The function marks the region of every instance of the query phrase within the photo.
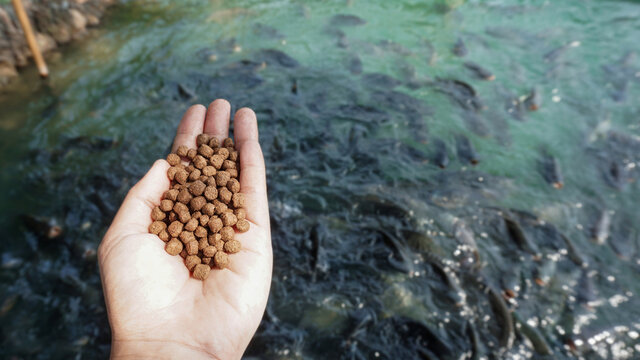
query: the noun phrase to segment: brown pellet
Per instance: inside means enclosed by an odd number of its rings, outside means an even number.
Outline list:
[[[198,241],[197,243],[196,239],[185,244],[185,247],[189,255],[196,255],[198,252]]]
[[[213,257],[216,252],[217,252],[217,248],[215,246],[209,245],[203,249],[203,255],[206,257]]]
[[[227,242],[224,244],[224,251],[231,254],[236,253],[240,250],[241,246],[240,242],[236,240],[232,240]]]
[[[214,207],[215,205],[215,214],[220,215],[224,213],[228,210],[228,206],[222,202],[216,199],[216,200],[213,201]]]
[[[192,218],[185,224],[184,229],[186,231],[192,232],[195,231],[198,225],[198,220],[194,218]]]
[[[198,240],[198,250],[201,251],[208,246],[210,246],[208,242],[208,240],[206,237]]]
[[[230,191],[225,187],[220,187],[218,190],[218,198],[222,203],[229,204],[231,200],[233,195],[231,191]]]
[[[235,169],[236,167],[236,163],[233,161],[229,160],[225,160],[222,165],[222,169],[226,170],[231,169]]]
[[[238,220],[235,226],[237,230],[241,233],[243,233],[249,230],[250,224],[246,219],[241,219],[243,220]]]
[[[180,253],[183,249],[183,244],[178,240],[174,238],[167,242],[166,246],[165,247],[166,252],[171,255],[174,256]]]
[[[187,153],[187,158],[190,158],[188,159],[193,160],[197,154],[197,150],[195,149],[189,149]]]
[[[225,212],[225,213],[221,215],[221,219],[224,225],[227,226],[234,226],[237,222],[237,217],[231,212]]]
[[[205,226],[207,226],[209,219],[209,215],[205,213],[206,214],[201,215],[198,220],[199,220],[200,225],[204,227]],[[203,208],[204,211],[204,208],[208,205],[214,206],[210,204],[205,204],[205,205]]]
[[[207,186],[204,190],[204,194],[205,198],[212,201],[213,200],[217,198],[218,194],[217,188],[214,186]]]
[[[226,148],[235,146],[232,138],[227,137],[227,138],[224,139],[222,143],[222,146]]]
[[[204,157],[205,158],[209,158],[214,154],[214,150],[209,146],[207,144],[203,144],[198,147],[198,153]]]
[[[186,248],[185,250],[183,246],[183,250],[182,250],[179,255],[184,259],[188,256],[187,251],[186,253]]]
[[[222,268],[226,268],[228,266],[229,260],[228,255],[222,251],[217,251],[213,257],[214,262],[215,266],[222,269]]]
[[[160,221],[153,221],[149,227],[149,232],[152,234],[157,235],[167,227],[167,226],[164,222]]]
[[[216,187],[215,176],[208,176],[205,182],[208,185],[206,186],[211,186]]]
[[[234,210],[234,214],[235,214],[238,220],[242,220],[246,219],[246,209],[244,208],[238,208]]]
[[[185,264],[186,266],[190,271],[193,270],[196,265],[201,264],[201,260],[200,257],[199,257],[194,254],[188,254],[190,255],[185,258]],[[187,249],[187,253],[189,253],[188,251]]]
[[[245,206],[245,195],[242,193],[235,193],[237,194],[233,194],[232,200],[234,209],[235,208],[241,208]]]
[[[223,227],[223,223],[221,219],[217,217],[211,217],[208,223],[209,230],[213,233],[216,233],[220,231]]]
[[[170,239],[170,235],[169,234],[166,230],[162,230],[158,235],[158,236],[162,241],[166,242]]]
[[[208,234],[208,232],[206,228],[202,226],[197,226],[195,230],[194,231],[194,235],[198,238],[206,238]]]
[[[210,203],[206,203],[202,208],[201,211],[206,215],[211,216],[215,214],[215,207],[214,205]]]
[[[207,264],[198,264],[194,267],[193,272],[193,277],[196,279],[200,280],[204,280],[209,276],[211,269],[209,265]]]
[[[195,196],[199,196],[202,195],[205,190],[206,186],[202,181],[198,180],[196,180],[189,185],[189,190],[191,194]]]
[[[175,201],[177,200],[177,196],[179,192],[180,191],[175,189],[171,189],[164,192],[166,193],[163,194],[163,198],[168,200]]]
[[[208,165],[202,168],[202,175],[207,176],[207,177],[212,176],[216,174],[216,170],[214,166]]]
[[[232,178],[227,182],[226,186],[229,191],[234,194],[239,192],[240,190],[240,184],[238,180],[233,178]]]
[[[212,261],[212,258],[210,257],[203,257],[202,260],[202,264],[211,265]]]
[[[178,215],[178,219],[183,223],[187,223],[191,218],[190,213],[186,205],[180,202],[176,202],[174,206],[174,212]]]
[[[177,182],[182,185],[183,185],[187,182],[188,178],[188,174],[186,170],[182,169],[178,169],[176,172],[175,177],[174,177]]]
[[[178,194],[177,199],[178,202],[186,205],[187,204],[191,201],[192,197],[193,197],[188,189],[183,188],[183,189],[180,190]]]
[[[210,157],[210,162],[213,167],[218,170],[221,168],[223,163],[225,159],[222,155],[214,155]]]
[[[192,218],[199,219],[201,216],[202,215],[200,211],[195,211],[192,215],[191,214]]]
[[[166,213],[161,210],[157,205],[156,207],[154,207],[152,211],[151,216],[154,221],[159,221],[165,219],[166,215]]]
[[[172,166],[178,165],[180,162],[181,161],[179,156],[176,154],[172,154],[174,153],[167,155],[167,162]]]
[[[208,145],[212,148],[218,148],[220,145],[220,141],[216,137],[212,137],[209,142]]]
[[[224,187],[230,179],[231,178],[229,173],[226,171],[220,171],[216,173],[215,177],[217,186],[220,187]]]
[[[236,169],[229,169],[227,170],[226,170],[230,175],[231,178],[238,178],[238,170]]]
[[[172,210],[169,214],[167,219],[165,220],[168,220],[168,223],[171,223],[177,220],[178,220],[178,218],[177,214],[173,211]]]
[[[194,170],[190,172],[188,179],[191,181],[199,180],[201,177],[201,171],[198,169],[194,169]]]
[[[190,206],[193,211],[197,211],[201,210],[203,206],[207,203],[206,199],[202,196],[198,196],[198,197],[193,198],[190,203]]]
[[[229,154],[229,150],[223,147],[219,148],[218,148],[216,152],[217,155],[221,155],[225,161],[228,158]]]
[[[178,170],[181,170],[177,167],[173,167],[172,165],[167,171],[167,175],[168,177],[172,182],[175,178],[175,176]]]
[[[195,168],[200,169],[205,168],[203,167],[207,165],[207,160],[203,157],[200,155],[196,155],[196,157],[192,160]]]
[[[164,212],[168,212],[172,210],[173,208],[174,203],[173,201],[168,199],[163,199],[165,200],[161,200],[160,207],[160,209]]]
[[[168,226],[167,230],[172,237],[178,237],[181,233],[183,229],[183,223],[179,221],[174,221]]]
[[[186,157],[187,155],[188,150],[189,150],[187,146],[183,145],[181,145],[177,148],[176,153],[177,155],[181,157]]]
[[[235,232],[234,231],[232,227],[226,226],[220,230],[221,238],[222,240],[226,242],[232,240],[233,240]]]
[[[182,231],[179,236],[179,239],[185,244],[187,244],[191,242],[196,241],[195,237],[193,233],[193,232],[186,231]]]
[[[210,135],[203,133],[201,134],[199,134],[196,138],[196,144],[198,147],[202,145],[203,144],[208,144],[210,140]]]
[[[186,168],[185,166],[185,170],[189,173],[193,172],[196,168],[192,165],[194,164],[189,164]]]
[[[235,151],[230,151],[228,159],[235,162],[236,161],[238,160],[238,152],[234,150]]]

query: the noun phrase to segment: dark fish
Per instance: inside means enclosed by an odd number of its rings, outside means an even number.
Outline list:
[[[556,189],[561,189],[564,184],[563,180],[563,176],[558,162],[556,158],[548,153],[544,152],[541,157],[539,161],[539,170],[544,179]]]
[[[378,42],[378,46],[387,51],[390,51],[400,55],[407,56],[413,55],[413,52],[402,45],[396,42],[389,40],[382,40]]]
[[[46,239],[55,239],[59,237],[63,234],[63,230],[62,226],[58,223],[57,219],[52,217],[36,216],[26,214],[20,216],[23,223],[29,230],[33,232],[40,237]]]
[[[462,38],[458,38],[452,48],[452,50],[453,54],[459,57],[463,57],[467,55],[468,51],[464,42]]]
[[[298,61],[281,51],[273,49],[264,49],[256,52],[256,57],[260,62],[264,62],[268,65],[279,65],[286,68],[294,68],[299,66]]]
[[[332,17],[330,21],[330,25],[339,27],[342,26],[358,26],[366,24],[366,20],[354,15],[346,14],[337,14]]]
[[[179,96],[183,99],[189,101],[194,99],[197,97],[194,91],[189,88],[185,85],[180,83],[178,83],[177,88]]]
[[[545,339],[541,333],[535,328],[531,326],[525,321],[514,311],[512,314],[514,322],[517,324],[516,329],[525,337],[530,341],[533,347],[534,351],[541,355],[550,355],[554,353]]]
[[[319,223],[312,228],[310,236],[311,240],[311,260],[310,265],[312,276],[312,281],[315,282],[316,280],[317,272],[320,267],[320,263],[322,254],[323,244],[323,239],[328,232],[325,225],[321,223]]]
[[[604,176],[607,183],[614,188],[618,190],[623,190],[629,181],[629,176],[628,171],[625,165],[620,162],[616,160],[612,160],[609,166],[608,171],[605,172]]]
[[[467,162],[473,165],[479,164],[479,159],[476,152],[475,148],[467,137],[463,135],[457,135],[456,138],[456,147],[458,156],[463,162]]]
[[[478,113],[471,111],[465,111],[462,116],[468,129],[476,135],[485,137],[491,135],[487,124]]]
[[[442,140],[437,138],[433,140],[433,144],[435,148],[433,158],[433,162],[438,166],[443,169],[447,167],[449,163],[449,158],[446,143]]]
[[[605,209],[600,214],[597,221],[594,225],[592,229],[591,239],[596,243],[600,245],[605,243],[610,234],[611,219],[611,215],[609,211]]]
[[[575,41],[568,43],[552,50],[546,53],[543,57],[545,61],[550,62],[554,62],[560,58],[562,56],[571,48],[580,46],[580,42],[578,41]]]
[[[446,284],[450,291],[449,295],[450,295],[456,306],[463,306],[466,300],[466,295],[464,291],[460,286],[460,282],[451,268],[445,264],[444,260],[436,254],[429,252],[425,252],[423,255],[425,261],[430,264],[436,273],[441,277],[442,281]]]
[[[471,345],[471,360],[479,360],[484,354],[484,353],[475,325],[471,321],[467,320],[465,327],[466,327],[466,333],[469,338]]]
[[[556,272],[556,261],[549,259],[545,259],[536,264],[533,270],[533,275],[535,283],[540,286],[547,286]]]
[[[507,231],[510,237],[522,250],[528,252],[535,257],[539,257],[539,253],[537,248],[528,238],[525,234],[519,223],[515,219],[508,215],[503,216],[503,217]]]
[[[569,259],[577,265],[582,267],[586,265],[587,264],[583,257],[578,251],[569,238],[563,234],[561,234],[561,237],[565,243],[567,247],[567,255]]]
[[[436,86],[436,90],[444,93],[457,102],[464,108],[477,111],[482,110],[484,107],[475,90],[471,85],[462,81],[453,79],[438,79],[432,84]]]
[[[525,97],[524,103],[525,107],[530,111],[535,111],[539,109],[542,104],[542,98],[540,93],[540,89],[538,87],[534,87],[526,98]]]
[[[485,68],[474,62],[468,61],[464,63],[465,67],[473,72],[475,76],[479,78],[484,80],[491,81],[495,80],[495,75],[491,72]]]
[[[509,310],[502,296],[492,288],[488,286],[488,295],[489,301],[494,312],[499,319],[500,330],[499,343],[503,351],[509,350],[512,347],[514,339],[514,329],[513,320]]]
[[[470,261],[471,267],[475,267],[480,266],[480,258],[476,242],[473,235],[472,231],[468,227],[462,220],[455,221],[453,234],[457,241],[467,248],[467,252],[471,253],[472,257]]]

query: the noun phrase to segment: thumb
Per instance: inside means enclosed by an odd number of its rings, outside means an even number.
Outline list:
[[[170,183],[167,175],[167,171],[170,166],[166,160],[162,159],[155,162],[145,176],[135,185],[130,189],[114,219],[105,237],[112,237],[108,235],[123,236],[133,234],[148,233],[148,228],[152,221],[150,214],[152,209],[159,204],[164,192],[169,189]]]

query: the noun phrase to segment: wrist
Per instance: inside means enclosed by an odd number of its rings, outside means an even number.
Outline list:
[[[173,341],[161,340],[149,340],[145,339],[135,340],[119,340],[113,339],[111,349],[111,359],[214,359],[219,360],[219,357],[201,348]]]

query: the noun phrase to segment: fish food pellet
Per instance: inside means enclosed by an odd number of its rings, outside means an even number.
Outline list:
[[[165,158],[171,166],[167,171],[170,184],[159,203],[151,209],[151,223],[147,231],[165,242],[165,250],[169,255],[182,257],[185,265],[195,279],[203,280],[208,277],[212,268],[221,269],[227,268],[232,260],[229,255],[241,251],[241,243],[235,237],[235,232],[242,233],[248,231],[251,225],[246,219],[245,198],[239,181],[240,157],[231,138],[220,139],[206,134],[201,134],[196,137],[196,149],[181,145]]]

